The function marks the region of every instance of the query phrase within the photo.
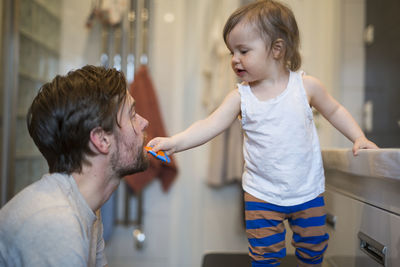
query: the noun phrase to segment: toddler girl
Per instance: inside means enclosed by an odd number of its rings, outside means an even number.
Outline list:
[[[242,182],[245,193],[245,206],[246,228],[249,244],[249,254],[252,259],[252,266],[278,266],[282,258],[286,256],[285,241],[285,229],[283,221],[287,219],[293,232],[292,243],[295,247],[299,266],[320,266],[326,249],[329,237],[325,230],[324,191],[324,173],[319,142],[313,119],[311,106],[318,110],[329,122],[354,143],[353,151],[356,156],[358,149],[378,147],[367,139],[358,125],[346,109],[330,96],[320,81],[299,71],[301,60],[299,52],[299,33],[296,21],[291,10],[279,2],[271,0],[264,0],[251,3],[235,11],[229,18],[224,28],[223,35],[226,44],[232,55],[232,69],[242,81],[236,88],[228,94],[222,104],[208,117],[195,123],[184,131],[168,138],[155,138],[148,143],[155,151],[162,150],[170,154],[198,146],[205,143],[227,129],[239,115],[244,133],[244,143],[243,150],[245,162]]]

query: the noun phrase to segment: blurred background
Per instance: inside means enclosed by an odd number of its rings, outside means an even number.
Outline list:
[[[89,64],[118,68],[124,72],[130,85],[136,79],[144,79],[138,72],[141,66],[145,66],[147,83],[154,91],[159,110],[158,116],[161,120],[166,134],[171,135],[188,127],[191,123],[208,115],[220,102],[236,81],[229,64],[229,51],[225,48],[222,37],[222,28],[227,18],[233,10],[249,1],[239,0],[1,0],[0,5],[0,45],[1,49],[0,82],[0,164],[1,170],[0,207],[24,187],[38,179],[47,171],[47,165],[30,138],[26,128],[25,116],[27,109],[40,86],[58,74],[64,75],[70,70]],[[241,136],[240,128],[233,126],[228,133],[214,142],[175,155],[176,172],[167,183],[158,177],[147,177],[140,187],[133,187],[135,178],[127,179],[102,209],[108,261],[110,266],[170,267],[183,266],[201,266],[203,256],[209,252],[247,253],[247,242],[243,222],[242,190],[240,185],[241,161],[241,145],[231,138]],[[301,34],[301,49],[304,71],[320,79],[332,95],[347,108],[371,139],[382,147],[400,147],[400,109],[399,70],[400,55],[399,4],[397,0],[388,0],[384,6],[376,7],[378,0],[284,0],[294,11]],[[316,112],[314,117],[318,130],[322,148],[348,148],[352,145]]]

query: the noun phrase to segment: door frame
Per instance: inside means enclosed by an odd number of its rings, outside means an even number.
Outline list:
[[[0,85],[3,96],[3,103],[1,103],[2,113],[1,120],[2,126],[1,131],[0,171],[0,207],[2,207],[6,202],[12,198],[13,194],[14,165],[15,149],[15,138],[18,84],[18,53],[19,49],[18,20],[17,13],[19,6],[19,0],[3,0],[1,11],[1,33],[2,37],[1,44],[1,57]]]

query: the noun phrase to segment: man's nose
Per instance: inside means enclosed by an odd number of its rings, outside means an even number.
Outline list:
[[[149,123],[146,119],[139,115],[142,120],[141,125],[143,129],[143,130],[147,128],[149,124]]]

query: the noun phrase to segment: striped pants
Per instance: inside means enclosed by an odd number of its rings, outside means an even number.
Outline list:
[[[326,232],[325,227],[325,217],[326,219],[324,200],[322,195],[312,200],[302,204],[291,206],[280,206],[268,203],[252,196],[245,192],[245,210],[246,228],[249,244],[249,254],[252,259],[252,267],[267,266],[279,266],[282,258],[286,257],[285,238],[286,230],[283,221],[287,219],[293,232],[292,245],[296,248],[295,252],[299,267],[308,266],[321,266],[323,259],[323,254],[327,247],[329,236]]]

